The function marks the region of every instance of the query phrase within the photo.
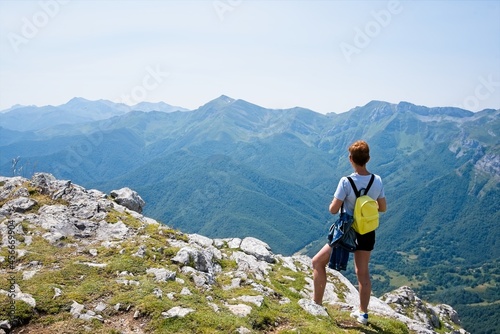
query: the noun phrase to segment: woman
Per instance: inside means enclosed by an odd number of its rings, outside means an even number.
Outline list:
[[[357,242],[357,246],[354,255],[355,270],[359,285],[359,309],[350,314],[358,321],[363,324],[367,324],[368,320],[368,308],[371,292],[371,283],[368,265],[369,265],[370,256],[375,244],[375,231],[361,235],[356,232]],[[349,159],[354,171],[350,176],[356,185],[357,189],[366,188],[371,177],[371,173],[367,170],[366,165],[370,158],[368,145],[365,141],[359,140],[352,144],[349,148]],[[327,243],[312,259],[313,271],[314,293],[314,302],[321,306],[327,279],[326,276],[326,268],[332,249]],[[329,207],[329,211],[333,214],[337,214],[344,203],[344,209],[348,214],[353,215],[356,196],[346,176],[342,177],[339,182],[332,201]],[[372,198],[377,200],[379,212],[386,212],[386,202],[382,179],[376,174],[375,179],[367,194]]]

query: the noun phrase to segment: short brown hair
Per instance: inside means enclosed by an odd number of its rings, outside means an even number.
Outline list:
[[[349,150],[352,161],[356,164],[360,166],[364,166],[369,161],[370,157],[369,152],[369,148],[368,144],[364,141],[362,140],[358,140],[351,145],[348,150]]]

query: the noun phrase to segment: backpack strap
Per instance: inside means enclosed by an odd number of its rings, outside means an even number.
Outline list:
[[[360,196],[360,194],[354,182],[351,177],[348,176],[347,178],[349,181],[351,185],[352,189],[353,189],[356,196],[356,198]]]
[[[376,175],[372,174],[369,182],[364,192],[365,196],[366,195],[373,183],[375,178],[375,176]]]
[[[369,182],[366,188],[362,188],[359,192],[354,182],[351,177],[347,177],[357,198],[358,196],[359,198],[361,194],[360,192],[361,190],[365,190],[364,191],[363,195],[366,195],[374,181],[375,175],[371,173],[371,177]]]

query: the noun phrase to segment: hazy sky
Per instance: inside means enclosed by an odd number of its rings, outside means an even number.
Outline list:
[[[395,103],[405,101],[426,106],[459,106],[475,111],[487,108],[500,108],[500,1],[289,1],[285,0],[113,1],[62,0],[20,1],[0,0],[0,111],[15,105],[61,105],[76,96],[92,100],[104,99],[131,104],[145,101],[166,103],[193,109],[223,94],[270,108],[305,107],[321,113],[346,111],[375,99]]]

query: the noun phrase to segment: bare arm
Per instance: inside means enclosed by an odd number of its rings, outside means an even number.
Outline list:
[[[377,199],[378,207],[379,207],[378,210],[380,212],[386,212],[387,207],[386,203],[386,199],[384,198],[379,198]]]
[[[343,201],[340,200],[336,198],[334,198],[330,204],[329,209],[330,213],[335,214],[337,214],[340,209],[343,202]]]

